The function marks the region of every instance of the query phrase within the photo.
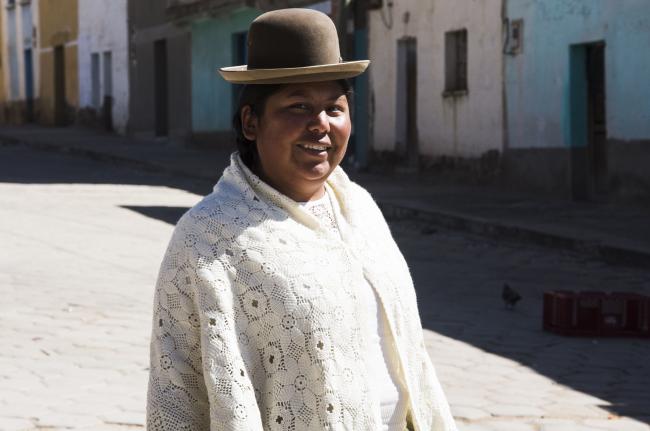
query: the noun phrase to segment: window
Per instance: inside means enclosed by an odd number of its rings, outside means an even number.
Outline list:
[[[467,29],[445,32],[445,93],[463,92],[468,90],[467,73]]]
[[[6,8],[9,9],[14,8],[15,6],[15,0],[6,0],[5,5]]]
[[[523,49],[523,19],[519,19],[511,21],[509,30],[508,51],[507,53],[512,55],[521,53]]]

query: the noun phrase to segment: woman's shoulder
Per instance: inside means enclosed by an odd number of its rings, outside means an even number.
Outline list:
[[[346,199],[355,201],[357,203],[367,205],[373,205],[375,202],[369,191],[358,183],[352,180],[343,169],[342,167],[338,166],[332,173],[328,181],[331,187],[333,188]]]
[[[205,196],[198,202],[184,213],[176,224],[176,230],[180,230],[184,232],[191,232],[196,233],[206,228],[206,223],[211,221],[218,220],[223,224],[228,223],[233,217],[234,213],[233,209],[237,208],[240,204],[246,200],[241,197],[237,197],[231,194],[221,193],[216,190]]]
[[[348,211],[354,213],[350,215],[360,217],[375,217],[379,216],[383,219],[380,209],[372,195],[368,190],[358,183],[349,178],[345,172],[339,167],[333,173],[329,182],[330,186],[335,190],[342,204]]]

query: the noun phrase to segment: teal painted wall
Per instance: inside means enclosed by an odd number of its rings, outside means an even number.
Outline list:
[[[605,43],[606,102],[608,138],[625,141],[650,139],[650,86],[647,81],[650,74],[650,0],[508,0],[507,17],[511,20],[524,19],[523,52],[514,56],[506,55],[505,76],[508,110],[509,148],[544,148],[569,146],[576,130],[571,130],[572,109],[571,94],[571,69],[571,50],[571,46],[600,41]]]
[[[218,73],[218,67],[233,66],[233,57],[232,34],[247,31],[250,24],[261,12],[253,9],[246,8],[234,11],[221,17],[193,22],[192,27],[192,132],[197,133],[222,132],[231,130],[232,110],[231,106],[232,94],[232,85],[223,80]]]

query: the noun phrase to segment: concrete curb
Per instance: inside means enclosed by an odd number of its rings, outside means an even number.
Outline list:
[[[638,250],[605,242],[563,235],[513,223],[502,223],[487,219],[442,209],[428,209],[414,208],[404,204],[387,201],[381,201],[377,203],[387,219],[391,220],[402,220],[407,219],[420,221],[429,224],[483,235],[494,238],[524,241],[542,246],[568,250],[599,259],[609,263],[643,267],[650,267],[650,250]]]
[[[650,250],[638,250],[623,246],[560,234],[510,222],[505,223],[439,208],[419,208],[387,199],[378,198],[378,205],[388,220],[414,220],[451,229],[469,232],[495,238],[523,241],[547,247],[569,250],[611,263],[631,266],[650,267]],[[141,160],[91,148],[85,148],[27,141],[0,134],[0,145],[22,145],[41,150],[80,155],[96,160],[117,163],[154,172],[171,174],[203,181],[212,181],[215,179],[199,173],[171,167],[163,163],[158,163],[154,160]]]

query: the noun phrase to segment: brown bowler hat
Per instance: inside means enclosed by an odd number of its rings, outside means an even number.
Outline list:
[[[275,84],[313,82],[350,78],[363,73],[369,64],[368,60],[343,62],[341,58],[337,33],[334,23],[328,16],[321,12],[309,9],[291,8],[272,11],[262,14],[251,23],[248,35],[248,50],[247,65],[220,68],[219,72],[225,80],[237,84]]]

